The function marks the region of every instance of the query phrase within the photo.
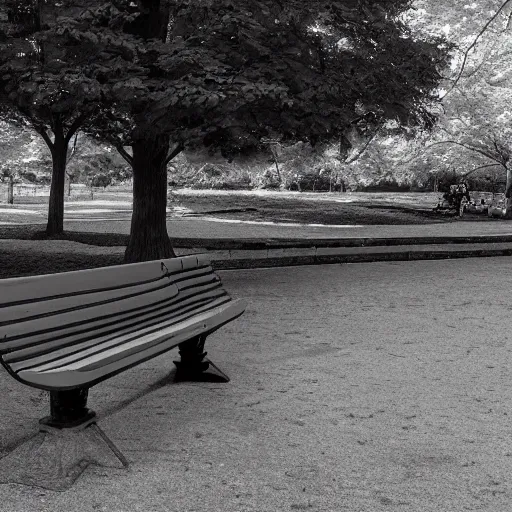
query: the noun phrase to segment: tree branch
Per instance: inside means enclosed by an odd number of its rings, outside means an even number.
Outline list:
[[[122,145],[117,145],[116,148],[119,153],[127,162],[131,167],[133,164],[133,157],[128,153],[126,151]]]
[[[52,130],[54,134],[54,146],[60,146],[62,142],[67,146],[66,138],[64,134],[64,129],[62,121],[61,114],[57,113],[52,113]]]
[[[503,164],[493,163],[495,164],[488,164],[477,167],[461,175],[464,177],[465,177],[474,172],[480,169],[497,166],[503,167]]]
[[[184,150],[184,146],[183,143],[179,142],[175,148],[169,153],[165,161],[165,162],[166,167],[168,163],[175,157]]]
[[[481,61],[476,68],[472,71],[466,74],[462,74],[464,75],[460,78],[469,78],[477,74],[482,68],[485,64],[488,64],[490,56],[499,41],[496,39],[492,44],[492,46],[487,50],[486,54],[482,57]]]
[[[512,25],[512,12],[511,12],[508,17],[506,28],[502,31],[504,32],[510,29]]]
[[[430,145],[425,147],[425,149],[427,149],[437,145],[449,143],[458,145],[467,149],[478,153],[496,162],[501,165],[501,162],[495,157],[491,154],[483,150],[468,145],[460,142],[451,140],[446,140],[448,141],[444,141],[436,142]]]
[[[481,36],[482,36],[490,25],[498,16],[503,10],[512,0],[505,0],[505,1],[496,12],[485,24],[479,32],[469,47],[465,50],[461,68],[450,89],[445,95],[449,94],[456,86],[464,71],[467,60],[469,53],[476,45]]]
[[[80,127],[83,123],[90,115],[90,113],[83,113],[77,117],[71,125],[66,136],[65,137],[65,142],[68,143],[71,139],[71,138]]]
[[[76,133],[75,136],[73,146],[71,149],[71,153],[67,160],[67,164],[68,163],[75,157],[76,153],[76,149],[78,133]]]
[[[375,131],[364,145],[353,157],[349,159],[344,163],[349,164],[350,164],[357,160],[366,150],[371,143],[375,138],[380,130],[381,126],[379,126],[376,131]]]
[[[44,127],[35,125],[36,124],[32,124],[32,125],[38,134],[39,133],[42,137],[50,150],[53,154],[54,145],[47,133],[46,129]]]

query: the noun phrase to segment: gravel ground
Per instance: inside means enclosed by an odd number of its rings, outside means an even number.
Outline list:
[[[250,304],[244,316],[213,334],[207,343],[208,356],[232,378],[229,384],[201,383],[172,383],[172,352],[117,376],[91,389],[90,406],[100,414],[100,425],[132,463],[130,471],[90,466],[70,490],[60,493],[12,484],[0,485],[0,510],[14,512],[70,510],[127,512],[144,511],[208,512],[281,511],[292,510],[369,512],[400,510],[409,512],[472,511],[504,512],[511,509],[512,438],[509,415],[512,390],[510,379],[511,348],[507,333],[510,320],[510,306],[506,290],[511,282],[512,258],[502,258],[340,265],[220,272],[224,284],[234,297],[246,298]],[[36,431],[37,419],[47,413],[46,395],[18,383],[1,371],[0,443],[3,454]]]

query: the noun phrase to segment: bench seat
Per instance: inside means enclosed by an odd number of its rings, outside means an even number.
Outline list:
[[[0,361],[10,374],[18,380],[32,387],[54,391],[87,388],[113,375],[167,351],[191,339],[205,336],[244,313],[245,301],[231,299],[205,257],[193,256],[56,274],[0,280]]]

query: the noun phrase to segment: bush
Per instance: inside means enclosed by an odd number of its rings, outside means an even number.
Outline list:
[[[387,177],[377,182],[367,185],[362,185],[358,186],[357,190],[365,192],[409,192],[411,189],[411,183],[398,183],[395,177]]]
[[[109,170],[109,174],[111,178],[111,184],[123,183],[132,179],[133,177],[133,169],[129,166],[117,166]]]
[[[335,182],[331,178],[330,173],[317,171],[295,173],[289,176],[285,187],[290,190],[307,191],[327,191],[334,190]]]
[[[106,174],[101,173],[93,176],[91,180],[91,186],[94,187],[101,187],[105,188],[106,187],[112,183],[112,177]]]
[[[26,181],[29,183],[33,184],[37,184],[39,181],[38,177],[36,173],[32,171],[30,171],[22,173],[21,177]]]
[[[498,181],[489,176],[484,177],[468,177],[466,180],[471,191],[472,190],[476,190],[484,192],[503,193],[505,192],[506,184],[505,180],[501,181]]]
[[[256,176],[256,183],[258,188],[263,189],[273,189],[275,190],[281,188],[281,180],[277,173],[275,169],[271,168],[267,168],[263,173]]]
[[[430,175],[425,183],[424,188],[428,190],[434,190],[434,185],[437,178],[438,191],[444,193],[450,191],[450,185],[458,183],[462,179],[468,184],[470,190],[474,190],[497,193],[505,191],[505,176],[501,177],[495,173],[490,173],[486,175],[478,174],[471,174],[462,178],[462,174],[458,174],[454,169],[445,171]]]
[[[213,164],[206,164],[196,172],[188,177],[185,184],[191,188],[200,189],[231,190],[244,189],[248,189],[252,188],[252,181],[249,173],[241,169]]]

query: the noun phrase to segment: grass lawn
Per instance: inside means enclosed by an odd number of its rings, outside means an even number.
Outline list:
[[[493,222],[496,220],[480,214],[465,214],[463,218],[451,215],[443,215],[433,211],[441,194],[437,193],[311,193],[260,191],[201,191],[186,189],[179,190],[172,194],[173,200],[171,204],[179,205],[198,213],[209,214],[228,219],[232,219],[334,225],[406,225],[472,221]]]
[[[101,267],[122,264],[123,260],[123,254],[102,254],[72,253],[66,248],[61,247],[59,252],[48,253],[31,249],[27,250],[0,248],[0,279],[62,272]]]
[[[428,206],[424,204],[424,198],[418,196],[418,201],[393,201],[396,195],[385,197],[381,194],[372,201],[368,201],[369,194],[344,194],[308,193],[302,194],[285,192],[247,193],[223,193],[219,191],[200,192],[196,191],[178,191],[175,196],[177,204],[198,213],[211,212],[220,217],[247,220],[333,225],[338,224],[378,225],[383,224],[418,224],[444,222],[450,222],[449,218],[435,214],[431,209],[436,204],[431,201]],[[232,212],[221,211],[230,209],[237,210]]]

